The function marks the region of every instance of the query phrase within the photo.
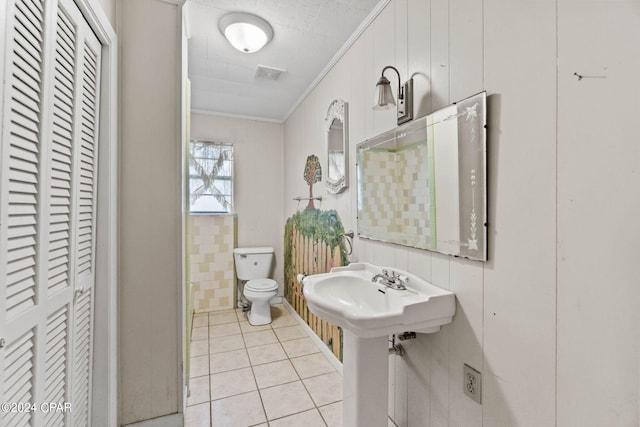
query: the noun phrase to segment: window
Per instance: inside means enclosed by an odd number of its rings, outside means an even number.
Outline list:
[[[233,208],[233,144],[225,142],[202,141],[191,139],[189,147],[189,212],[226,213],[232,212]]]

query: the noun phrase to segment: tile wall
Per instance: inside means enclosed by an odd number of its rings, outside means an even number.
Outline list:
[[[424,142],[400,151],[369,150],[362,153],[362,162],[366,165],[367,171],[362,184],[363,200],[367,199],[367,203],[362,203],[359,227],[360,234],[370,236],[393,236],[392,240],[414,247],[429,247],[431,220],[429,216],[430,187],[426,186],[415,186],[413,182],[429,182],[428,155],[428,145]],[[390,198],[390,193],[394,191],[400,193]]]
[[[189,280],[192,284],[192,294],[193,308],[196,313],[230,309],[234,307],[235,287],[236,280],[234,267],[233,250],[236,246],[236,223],[237,217],[233,215],[217,215],[193,214],[188,217]]]

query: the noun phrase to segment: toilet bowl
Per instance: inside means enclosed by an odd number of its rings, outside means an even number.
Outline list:
[[[270,300],[277,295],[278,285],[273,279],[253,279],[245,283],[243,294],[246,299],[251,302],[251,307],[248,316],[249,324],[256,326],[263,325],[271,323]]]
[[[277,295],[278,290],[278,286],[276,282],[268,277],[270,273],[272,265],[274,250],[272,247],[251,247],[247,248],[238,248],[234,249],[234,256],[237,278],[245,285],[242,293],[243,297],[251,303],[250,310],[248,316],[249,323],[254,326],[263,325],[271,323],[270,300]]]

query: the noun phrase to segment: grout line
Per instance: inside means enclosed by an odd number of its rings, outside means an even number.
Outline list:
[[[324,355],[335,368],[336,367],[332,360],[328,357],[324,350],[324,344],[320,345],[314,340],[315,334],[310,335],[308,330],[304,328],[305,336],[282,341],[275,332],[275,329],[297,326],[301,327],[300,320],[302,319],[297,319],[291,311],[284,303],[283,306],[284,310],[297,321],[299,325],[284,325],[278,328],[274,328],[272,323],[270,329],[263,329],[254,332],[261,332],[270,331],[276,336],[277,342],[271,343],[261,344],[257,346],[247,347],[244,335],[251,332],[244,332],[240,326],[241,321],[236,310],[237,323],[240,330],[240,334],[244,347],[241,349],[230,350],[226,352],[212,353],[210,348],[217,338],[218,339],[239,334],[234,334],[216,337],[212,337],[207,333],[207,355],[209,367],[209,413],[210,421],[213,422],[213,402],[218,401],[237,396],[250,393],[257,392],[265,415],[266,423],[307,412],[315,409],[319,414],[323,422],[328,425],[320,409],[320,408],[335,404],[342,401],[342,399],[319,406],[316,404],[304,381],[304,380],[318,377],[323,375],[327,375],[336,372],[342,377],[342,372],[337,369],[331,372],[325,372],[305,378],[303,379],[291,360],[314,355],[319,353]],[[211,376],[222,373],[235,371],[248,368],[246,367],[237,368],[226,371],[211,373],[211,357],[214,355],[223,354],[228,352],[241,350],[244,349],[249,361],[248,367],[251,371],[256,389],[251,391],[236,394],[213,400],[212,397]],[[276,387],[297,382],[298,381],[301,383],[313,404],[313,408],[303,410],[277,418],[272,419],[268,419],[266,410],[262,397],[261,390],[265,390]],[[299,379],[271,386],[260,389],[258,385],[254,370],[254,366],[259,366],[271,363],[289,361]],[[248,355],[248,349],[265,345],[271,345],[278,344],[284,352],[286,359],[282,359],[270,362],[267,362],[254,365]],[[303,339],[310,338],[319,352],[315,352],[291,357],[284,348],[283,343]],[[255,425],[260,425],[264,423],[259,423]],[[235,322],[223,323],[230,324]],[[208,402],[201,402],[203,404]],[[334,358],[336,357],[331,353]]]
[[[285,418],[300,414],[311,411],[314,409],[316,409],[321,417],[322,421],[327,425],[327,424],[317,406],[313,406],[315,407],[299,411],[295,413],[268,420],[268,422],[270,422],[284,419]],[[258,424],[256,426],[260,425],[262,424]]]
[[[314,343],[320,350],[334,367],[338,373],[342,376],[343,375],[342,364],[336,357],[304,321],[295,311],[289,304],[285,299],[282,304],[289,312],[298,322],[301,328],[305,331],[307,335]]]

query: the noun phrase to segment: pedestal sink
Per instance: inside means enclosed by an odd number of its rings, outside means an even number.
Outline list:
[[[388,402],[388,338],[391,334],[409,331],[420,333],[433,333],[439,331],[441,325],[451,323],[455,310],[455,297],[453,293],[439,288],[412,274],[401,270],[376,266],[368,263],[354,263],[344,267],[333,268],[330,273],[307,276],[302,279],[303,291],[308,307],[314,314],[343,328],[343,425],[351,427],[386,427]],[[385,285],[385,278],[394,275],[406,289],[393,289]],[[380,279],[372,281],[375,276]]]

